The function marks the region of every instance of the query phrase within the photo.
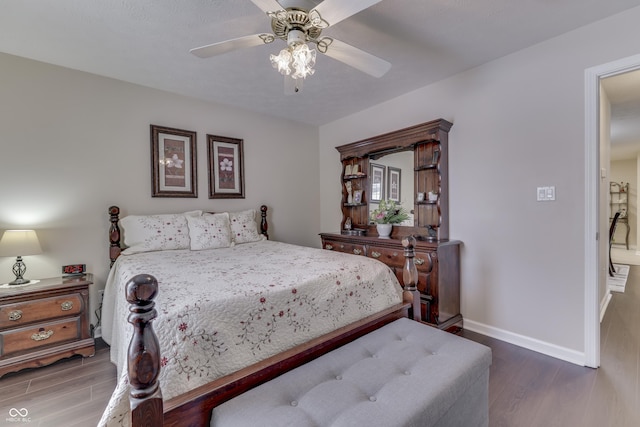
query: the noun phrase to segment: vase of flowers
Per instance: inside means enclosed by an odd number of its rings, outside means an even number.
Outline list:
[[[384,238],[388,239],[391,233],[393,224],[401,223],[409,218],[407,211],[401,206],[394,201],[385,199],[380,201],[378,208],[372,211],[370,217],[371,221],[375,223],[378,232],[379,238]]]

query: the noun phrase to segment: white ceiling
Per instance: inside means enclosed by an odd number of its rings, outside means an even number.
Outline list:
[[[563,33],[639,5],[637,0],[385,0],[323,31],[323,35],[332,36],[386,60],[392,64],[391,70],[381,78],[374,78],[323,55],[318,55],[315,75],[306,79],[302,93],[284,96],[282,77],[269,64],[269,54],[278,52],[285,44],[280,41],[207,59],[200,59],[189,53],[191,48],[252,34],[270,31],[270,19],[249,0],[2,0],[0,11],[0,51],[117,79],[310,124],[321,125]],[[280,0],[282,6],[296,5],[311,8],[320,1],[302,0]]]

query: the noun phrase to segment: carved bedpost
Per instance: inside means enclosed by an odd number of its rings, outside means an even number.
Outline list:
[[[261,234],[265,235],[268,239],[269,238],[268,233],[268,225],[266,217],[267,215],[267,209],[268,209],[266,205],[262,205],[260,209],[261,211],[261,222],[260,224]]]
[[[110,218],[109,238],[110,242],[109,254],[110,258],[110,268],[114,263],[116,259],[117,259],[121,252],[120,242],[121,236],[120,229],[118,225],[120,209],[116,206],[111,206],[108,211]]]
[[[130,388],[131,425],[135,427],[146,426],[153,427],[163,425],[163,403],[158,378],[160,371],[160,357],[159,342],[153,330],[151,323],[157,314],[153,300],[158,292],[158,282],[152,275],[139,274],[127,282],[126,291],[127,300],[130,304],[130,313],[128,320],[134,327],[134,332],[128,350],[128,373]]]
[[[416,239],[412,236],[407,236],[402,239],[402,244],[404,248],[405,263],[403,270],[403,279],[404,291],[411,294],[412,298],[412,310],[411,317],[415,320],[421,321],[420,293],[417,288],[418,280],[418,272],[414,261],[415,253],[414,247],[416,243]]]

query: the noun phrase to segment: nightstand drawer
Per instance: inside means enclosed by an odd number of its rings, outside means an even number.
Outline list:
[[[80,317],[72,317],[74,318],[59,320],[61,321],[38,324],[28,327],[0,332],[0,357],[4,358],[5,356],[24,351],[75,340],[80,338]]]
[[[28,324],[33,322],[77,315],[83,311],[83,300],[80,294],[75,293],[65,295],[11,304],[7,304],[0,306],[0,328],[9,328]]]

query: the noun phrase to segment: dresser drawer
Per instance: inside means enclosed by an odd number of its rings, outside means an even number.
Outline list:
[[[420,273],[428,273],[432,271],[436,257],[436,253],[421,252],[415,251],[414,262],[417,268]]]
[[[3,329],[29,324],[34,322],[72,316],[77,315],[83,311],[83,300],[80,294],[75,293],[48,298],[38,299],[11,304],[5,304],[0,307],[0,328]]]
[[[402,268],[405,262],[404,251],[403,249],[387,248],[372,246],[368,248],[367,256],[379,260],[387,265],[391,267],[398,267]]]
[[[348,243],[332,241],[324,241],[324,249],[337,251],[340,252],[353,254],[358,255],[365,255],[365,249],[364,245]]]
[[[52,322],[37,324],[32,326],[0,332],[0,357],[3,358],[8,355],[20,352],[70,341],[76,340],[80,338],[80,317],[75,317]]]

